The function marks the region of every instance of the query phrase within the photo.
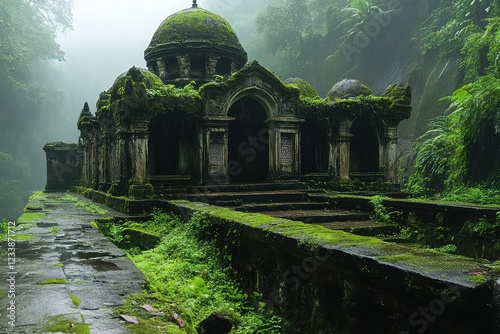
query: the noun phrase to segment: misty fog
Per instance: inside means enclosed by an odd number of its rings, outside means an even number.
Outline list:
[[[250,60],[256,60],[282,78],[300,77],[312,84],[323,97],[335,83],[345,78],[357,79],[366,83],[377,94],[381,94],[389,84],[409,84],[412,88],[412,117],[400,126],[399,133],[401,152],[410,152],[414,141],[426,132],[426,127],[435,117],[447,115],[449,103],[441,98],[450,95],[458,88],[486,74],[497,75],[493,53],[497,39],[487,37],[496,32],[494,24],[486,30],[487,19],[497,18],[498,6],[493,0],[477,2],[458,0],[454,6],[443,0],[305,0],[248,1],[238,0],[198,0],[198,6],[223,16],[234,28]],[[133,66],[145,67],[144,52],[154,32],[166,17],[192,5],[191,0],[145,0],[141,1],[123,0],[74,0],[71,8],[71,0],[44,1],[30,7],[44,6],[55,14],[44,22],[51,32],[57,33],[56,41],[64,53],[64,61],[57,61],[61,56],[50,35],[43,36],[39,43],[47,40],[47,46],[41,45],[26,56],[22,48],[8,40],[0,59],[0,76],[15,64],[14,83],[7,77],[2,84],[19,95],[15,99],[6,90],[1,97],[5,102],[0,113],[0,123],[3,127],[0,137],[0,185],[5,191],[0,197],[0,207],[21,209],[20,200],[26,199],[30,192],[44,187],[46,176],[45,154],[42,149],[45,143],[54,141],[77,142],[78,134],[76,123],[84,102],[88,102],[93,113],[99,93],[109,89],[118,76]],[[5,11],[17,19],[14,24],[36,25],[19,10],[30,10],[27,5],[36,3],[25,0],[20,8],[15,0],[6,0],[0,4],[0,19]],[[415,151],[403,160],[402,183],[406,182],[415,169]],[[29,45],[36,43],[36,36],[14,31],[0,21],[2,34],[17,33],[22,36],[14,36]],[[484,32],[483,44],[475,46],[475,31]],[[468,25],[474,25],[475,29],[464,30]],[[493,50],[488,55],[488,42]],[[37,56],[40,51],[47,54]]]
[[[65,119],[69,126],[62,132],[57,132],[58,137],[52,136],[47,139],[51,141],[64,141],[75,142],[78,137],[76,121],[84,103],[88,102],[92,111],[95,111],[95,105],[99,93],[110,88],[117,76],[134,66],[145,68],[144,52],[154,32],[166,17],[180,10],[191,7],[192,2],[187,0],[177,1],[146,0],[142,1],[124,0],[109,0],[103,1],[92,0],[88,1],[75,1],[73,12],[73,30],[59,36],[58,40],[65,55],[65,61],[55,64],[60,76],[55,85],[65,93],[66,101],[64,105]],[[250,43],[250,34],[255,32],[253,21],[256,14],[263,8],[264,2],[260,1],[261,5],[251,4],[238,0],[203,1],[198,1],[198,6],[216,13],[226,18],[236,31],[244,48]],[[251,53],[248,59],[253,59]]]

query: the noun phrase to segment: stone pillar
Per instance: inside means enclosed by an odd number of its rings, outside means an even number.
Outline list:
[[[147,120],[136,120],[131,124],[130,141],[129,148],[130,146],[130,156],[132,171],[131,179],[133,179],[133,183],[137,185],[145,185],[147,178],[148,144],[148,128],[149,124]]]
[[[221,184],[225,184],[229,183],[229,174],[232,173],[237,166],[232,165],[228,160],[228,136],[229,122],[235,118],[224,116],[212,116],[204,118],[203,131],[203,147],[204,173],[203,182],[205,183],[209,182]]]
[[[162,79],[166,79],[167,75],[167,71],[166,66],[164,59],[159,59],[155,62],[157,62],[158,72],[158,76]]]
[[[349,179],[350,169],[350,144],[352,137],[350,130],[352,122],[344,120],[340,122],[336,130],[334,130],[331,140],[331,147],[329,167],[330,171],[336,176],[342,179]]]
[[[190,77],[191,63],[190,55],[185,55],[183,56],[176,56],[179,66],[179,77],[182,78],[188,78]]]
[[[231,73],[233,73],[237,71],[238,70],[236,62],[233,59],[231,62]]]
[[[384,139],[381,144],[380,157],[380,170],[384,172],[386,180],[391,184],[397,184],[397,143],[398,139],[397,130],[397,126],[390,125],[384,124]]]
[[[209,77],[213,77],[216,73],[216,69],[218,61],[220,57],[221,56],[208,56],[206,62],[206,76]]]
[[[283,180],[298,179],[300,172],[300,124],[301,120],[293,118],[275,118],[268,121],[269,135],[269,171],[270,179],[275,180],[285,179]]]
[[[70,187],[78,184],[81,166],[77,151],[77,144],[68,144],[60,142],[55,143],[50,143],[45,145],[43,149],[46,153],[47,171],[47,182],[45,190],[48,191],[67,191]]]

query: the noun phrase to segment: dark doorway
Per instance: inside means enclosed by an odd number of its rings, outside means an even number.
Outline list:
[[[196,120],[179,113],[170,113],[172,114],[155,116],[151,121],[149,127],[149,156],[150,172],[152,176],[169,175],[183,175],[192,174],[198,158],[198,154],[197,133],[198,133]]]
[[[267,118],[266,113],[261,104],[254,100],[249,98],[242,98],[233,104],[228,112],[228,116],[236,118],[230,122],[228,140],[229,177],[231,182],[255,182],[264,181],[267,179],[269,167],[269,135],[268,130],[264,123]]]
[[[307,119],[301,127],[301,174],[320,173],[324,173],[328,172],[329,147],[330,148],[325,123],[315,119]]]
[[[373,117],[365,116],[355,120],[351,128],[351,133],[353,136],[350,145],[350,173],[374,173],[379,172],[379,138],[377,129],[377,125]]]

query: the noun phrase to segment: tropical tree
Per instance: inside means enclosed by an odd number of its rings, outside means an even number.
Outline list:
[[[64,55],[56,41],[56,33],[71,28],[72,16],[72,0],[1,0],[0,5],[0,99],[2,103],[0,107],[0,181],[2,192],[0,199],[0,217],[16,218],[13,212],[19,212],[23,205],[19,198],[25,198],[27,192],[31,189],[29,165],[34,165],[34,161],[30,153],[34,150],[41,151],[40,132],[39,122],[49,108],[53,107],[54,101],[60,101],[60,93],[51,88],[42,74],[52,60],[61,61]],[[16,174],[11,172],[17,170]]]

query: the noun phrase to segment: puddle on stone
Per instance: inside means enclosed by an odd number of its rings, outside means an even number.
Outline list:
[[[95,270],[100,271],[104,271],[119,270],[119,268],[115,263],[98,259],[93,259],[89,260],[85,260],[81,262],[84,265],[93,267]]]
[[[103,257],[111,256],[111,253],[107,252],[77,252],[76,257],[80,258],[81,259],[89,259]]]
[[[57,223],[53,223],[39,222],[40,223],[35,224],[39,227],[43,228],[54,227],[58,225]]]

